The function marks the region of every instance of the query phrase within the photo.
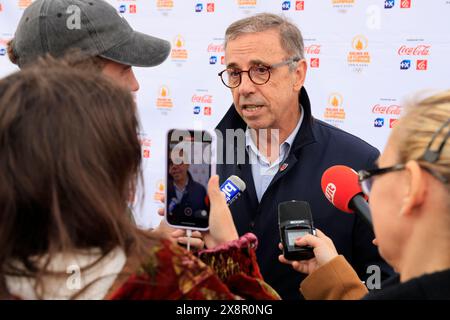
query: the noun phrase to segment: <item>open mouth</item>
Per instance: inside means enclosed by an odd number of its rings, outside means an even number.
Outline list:
[[[242,107],[242,111],[243,110],[247,112],[255,112],[261,109],[264,106],[258,105],[246,105]]]

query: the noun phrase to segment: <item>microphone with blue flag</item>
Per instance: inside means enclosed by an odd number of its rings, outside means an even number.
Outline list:
[[[241,194],[245,191],[246,187],[246,185],[244,181],[238,177],[234,175],[232,175],[220,186],[220,190],[225,194],[226,198],[227,204],[230,205],[237,199],[239,198]]]

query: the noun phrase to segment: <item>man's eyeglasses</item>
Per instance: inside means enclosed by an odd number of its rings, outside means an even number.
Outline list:
[[[440,156],[444,146],[450,135],[450,129],[437,149],[438,150],[431,150],[431,146],[441,131],[450,124],[450,119],[439,128],[433,135],[424,153],[418,160],[420,167],[429,173],[433,176],[440,181],[445,184],[449,183],[448,179],[438,172],[428,167],[424,164],[419,163],[421,162],[428,163],[436,163]],[[362,190],[365,195],[369,196],[373,183],[375,176],[395,171],[399,171],[405,169],[405,164],[398,164],[390,167],[380,168],[369,170],[360,170],[358,173],[358,179],[361,186]]]
[[[241,70],[234,68],[228,68],[222,71],[218,74],[222,80],[223,84],[229,88],[234,88],[238,87],[241,83],[242,79],[242,73],[248,73],[249,78],[254,84],[258,85],[262,85],[266,83],[270,80],[271,72],[272,69],[286,65],[291,63],[300,61],[301,59],[298,57],[293,57],[291,58],[276,64],[265,66],[267,65],[256,65],[252,66],[247,70]]]

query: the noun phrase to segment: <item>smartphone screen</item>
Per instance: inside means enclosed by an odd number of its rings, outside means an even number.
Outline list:
[[[209,211],[210,207],[207,195],[207,186],[209,179],[215,172],[215,158],[213,145],[215,141],[214,136],[210,133],[206,131],[173,129],[168,131],[167,138],[166,190],[166,218],[168,223],[172,226],[195,230],[208,230]]]

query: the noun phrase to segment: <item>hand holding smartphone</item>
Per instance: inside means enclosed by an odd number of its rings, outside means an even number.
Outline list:
[[[166,146],[167,154],[166,168],[165,172],[166,178],[166,202],[165,207],[166,219],[169,225],[176,228],[180,228],[203,231],[208,230],[209,212],[210,208],[209,199],[207,195],[207,185],[210,178],[216,171],[216,138],[213,133],[204,130],[172,129],[167,132]]]

